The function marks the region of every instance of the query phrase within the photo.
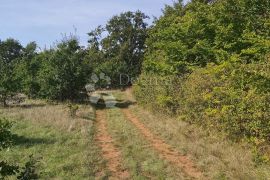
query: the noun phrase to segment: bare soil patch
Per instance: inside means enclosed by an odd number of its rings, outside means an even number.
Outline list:
[[[126,170],[122,167],[122,163],[121,152],[114,146],[112,137],[109,134],[107,128],[106,115],[104,110],[98,110],[96,111],[97,131],[96,140],[101,148],[103,157],[107,160],[107,164],[108,168],[111,172],[111,178],[120,179],[128,179],[129,175],[128,171]]]

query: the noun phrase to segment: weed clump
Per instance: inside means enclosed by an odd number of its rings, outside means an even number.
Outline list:
[[[69,112],[70,117],[74,118],[75,117],[76,117],[77,112],[79,108],[79,106],[71,103],[68,104]]]

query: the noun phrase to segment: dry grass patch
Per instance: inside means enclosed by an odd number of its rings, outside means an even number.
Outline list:
[[[80,131],[83,133],[87,133],[87,127],[92,125],[92,121],[93,121],[95,117],[94,112],[92,107],[88,105],[78,105],[79,107],[76,118],[70,117],[69,113],[68,104],[49,104],[44,101],[40,100],[28,100],[20,105],[14,106],[10,106],[9,108],[1,109],[0,108],[0,112],[9,117],[19,119],[26,119],[31,121],[35,123],[40,123],[49,125],[61,129],[59,130],[72,131]]]

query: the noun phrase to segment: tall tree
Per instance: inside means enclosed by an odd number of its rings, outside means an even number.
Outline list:
[[[64,40],[58,44],[56,49],[47,51],[43,53],[44,58],[42,67],[39,73],[39,82],[41,87],[40,92],[40,96],[46,98],[58,100],[75,100],[79,97],[81,92],[83,91],[86,84],[87,75],[91,73],[91,67],[88,61],[85,60],[85,54],[84,50],[80,47],[77,39],[71,38],[72,39]]]
[[[116,76],[112,78],[115,79],[119,79],[119,74],[127,74],[131,76],[136,76],[140,75],[143,57],[145,50],[145,41],[147,37],[148,23],[147,25],[146,21],[149,17],[140,11],[134,12],[126,12],[116,16],[112,17],[108,22],[105,28],[99,26],[96,30],[89,33],[90,38],[89,43],[89,49],[91,53],[91,57],[95,57],[98,53],[97,59],[91,58],[95,61],[99,62],[98,71],[103,71],[111,76]],[[102,32],[106,35],[102,40]]]
[[[0,75],[1,73],[0,80],[0,98],[4,106],[6,106],[7,101],[6,103],[7,98],[14,95],[19,89],[19,83],[17,78],[16,77],[15,68],[17,64],[20,60],[22,56],[22,50],[23,48],[21,44],[17,41],[13,39],[8,39],[5,41],[0,41]]]
[[[27,95],[32,98],[37,96],[38,92],[39,92],[40,86],[38,82],[37,76],[41,66],[42,60],[42,56],[38,54],[37,49],[37,44],[34,42],[30,42],[32,43],[27,44],[25,48],[23,50],[23,54],[22,59],[18,65],[16,69],[16,74],[20,80],[22,91],[23,92]]]

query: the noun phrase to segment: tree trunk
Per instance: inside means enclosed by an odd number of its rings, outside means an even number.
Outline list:
[[[2,103],[4,107],[7,107],[8,106],[6,100],[5,96],[2,100]]]

